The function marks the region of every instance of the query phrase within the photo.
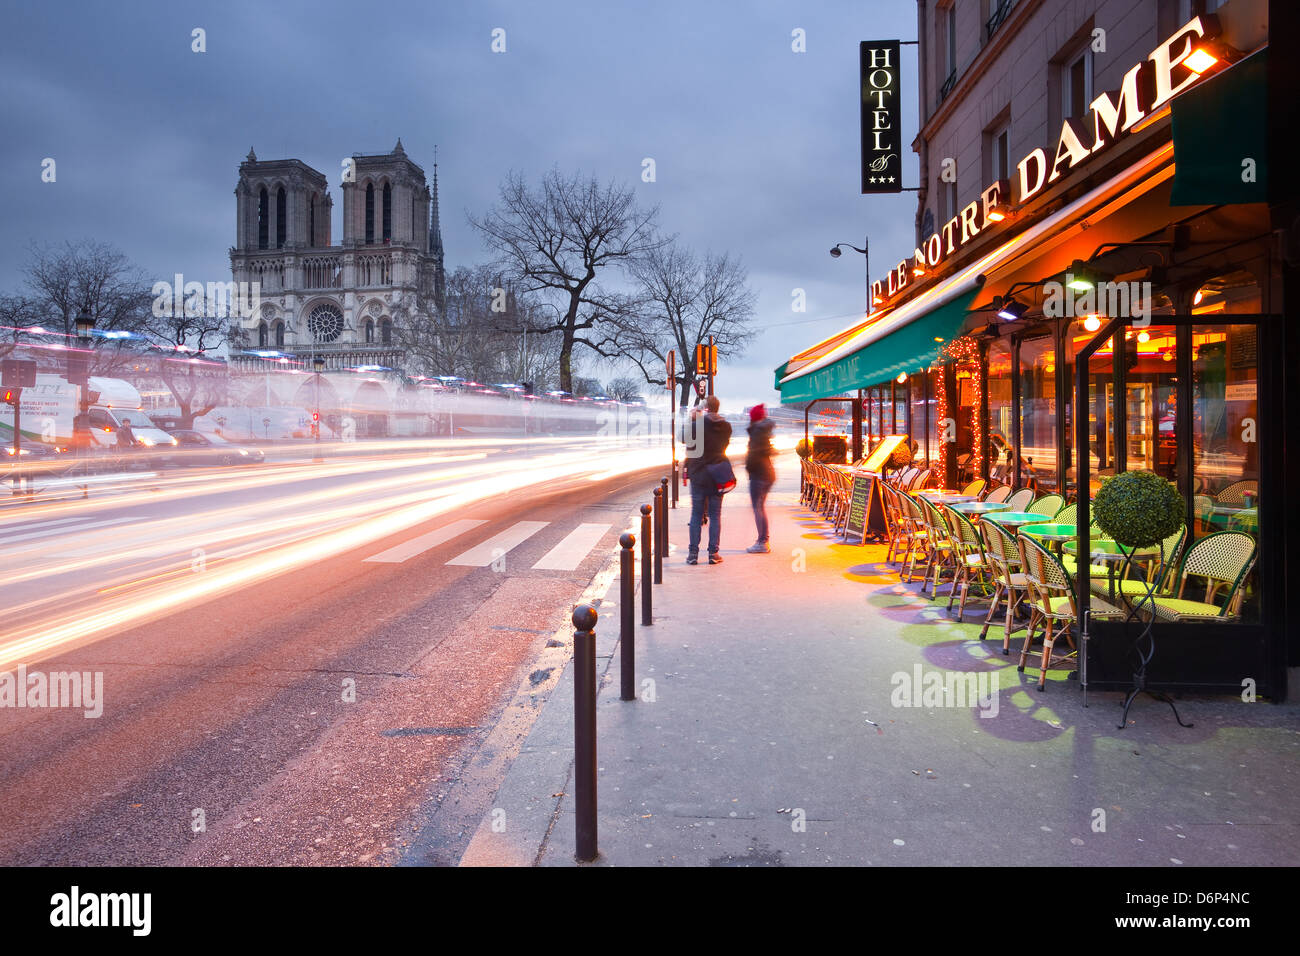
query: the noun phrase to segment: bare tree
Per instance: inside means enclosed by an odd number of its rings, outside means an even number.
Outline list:
[[[30,260],[25,272],[32,307],[42,327],[57,329],[70,336],[74,333],[76,318],[82,311],[89,312],[100,330],[140,333],[147,324],[152,300],[149,283],[142,272],[119,251],[109,244],[88,240],[51,245],[33,244],[30,248]]]
[[[607,358],[618,353],[617,333],[635,312],[635,300],[607,286],[609,267],[630,267],[664,242],[653,231],[659,208],[641,209],[629,188],[582,178],[579,173],[567,179],[554,169],[543,177],[539,191],[531,191],[520,174],[512,172],[500,189],[500,201],[482,219],[468,218],[497,257],[497,264],[524,292],[536,294],[542,305],[549,310],[547,324],[538,331],[555,332],[560,336],[559,383],[562,390],[573,391],[573,347],[582,344]]]
[[[752,322],[756,297],[747,284],[747,272],[739,262],[728,254],[700,256],[674,243],[654,250],[632,268],[644,302],[649,304],[638,322],[626,324],[620,335],[620,354],[639,368],[648,384],[667,387],[666,359],[668,350],[676,350],[680,405],[687,406],[696,377],[694,365],[695,347],[713,337],[720,357],[741,355],[754,334]]]
[[[638,379],[630,377],[618,377],[611,380],[605,388],[605,394],[611,398],[621,402],[634,402],[644,400],[641,391],[642,384]]]
[[[26,329],[36,324],[36,312],[30,300],[20,295],[0,294],[0,357],[8,356],[17,348]]]

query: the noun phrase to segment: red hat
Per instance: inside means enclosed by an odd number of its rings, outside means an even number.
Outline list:
[[[766,417],[765,406],[762,402],[752,407],[749,413],[751,422],[756,422],[761,420]]]

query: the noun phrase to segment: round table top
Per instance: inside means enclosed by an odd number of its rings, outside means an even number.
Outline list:
[[[1089,546],[1091,557],[1102,560],[1118,560],[1126,558],[1131,554],[1140,557],[1159,554],[1159,548],[1155,546],[1134,549],[1125,547],[1113,539],[1090,539]],[[1077,551],[1077,542],[1066,542],[1065,550],[1072,553]]]
[[[978,500],[977,496],[971,495],[963,495],[957,492],[939,491],[926,490],[917,493],[921,496],[939,501],[944,504],[974,502]]]
[[[1072,524],[1038,523],[1024,524],[1018,529],[1019,533],[1041,538],[1051,541],[1065,541],[1077,537],[1077,527]]]
[[[999,512],[987,515],[988,520],[1011,526],[1018,526],[1041,522],[1044,515],[1028,512]]]
[[[971,501],[967,502],[958,502],[951,505],[952,510],[967,514],[982,514],[1009,510],[1010,506],[1004,503],[990,502]]]

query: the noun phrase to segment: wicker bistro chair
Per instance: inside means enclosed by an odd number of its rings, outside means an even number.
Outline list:
[[[833,469],[832,473],[835,481],[835,533],[843,533],[847,528],[847,520],[850,508],[852,493],[853,480],[850,474]]]
[[[922,508],[911,495],[904,491],[898,491],[897,495],[902,523],[900,527],[902,536],[907,542],[907,551],[902,560],[899,577],[906,575],[905,582],[911,584],[918,559],[928,559],[931,542],[929,529]]]
[[[1242,480],[1233,483],[1220,490],[1216,496],[1217,504],[1234,507],[1244,507],[1246,503],[1245,493],[1249,492],[1253,494],[1257,492],[1258,482],[1254,480]]]
[[[993,521],[981,519],[979,529],[985,544],[985,552],[994,582],[995,589],[979,639],[984,640],[1000,603],[1005,602],[1003,655],[1009,655],[1014,613],[1027,593],[1027,580],[1021,572],[1021,557],[1015,536],[1002,526]]]
[[[982,479],[976,479],[967,484],[961,491],[961,495],[970,495],[979,496],[987,483]]]
[[[930,479],[931,473],[931,469],[927,468],[918,472],[913,477],[910,483],[906,490],[913,491],[925,488]]]
[[[1064,498],[1058,494],[1048,494],[1031,503],[1026,511],[1043,515],[1051,519],[1064,507]]]
[[[962,587],[957,619],[962,620],[972,582],[978,584],[986,593],[979,600],[992,600],[986,586],[992,582],[993,572],[985,550],[985,543],[978,530],[964,514],[950,509],[944,509],[953,546],[956,571],[947,609],[950,614],[958,585]]]
[[[1040,692],[1045,690],[1046,671],[1054,664],[1063,662],[1076,654],[1071,628],[1078,618],[1073,579],[1056,556],[1029,535],[1020,535],[1017,539],[1031,615],[1017,670],[1023,672],[1032,647],[1034,630],[1041,621],[1044,628],[1042,657],[1038,687]],[[1090,607],[1093,618],[1121,618],[1125,616],[1122,610],[1099,598],[1090,598]],[[1054,659],[1052,652],[1055,642],[1063,635],[1072,649],[1071,653]]]
[[[988,491],[983,500],[992,503],[1003,503],[1008,499],[1012,492],[1012,487],[1004,485]]]
[[[911,543],[912,528],[910,518],[900,500],[900,492],[886,483],[881,482],[879,488],[884,502],[887,526],[887,542],[886,563],[901,563],[902,549],[904,542]]]
[[[1077,504],[1072,504],[1063,505],[1052,518],[1052,523],[1059,524],[1067,524],[1072,525],[1076,523],[1077,515]]]
[[[933,571],[934,582],[932,594],[937,599],[938,587],[944,571],[949,570],[954,573],[954,587],[957,564],[956,550],[943,512],[935,505],[923,497],[918,497],[919,505],[924,518],[927,533],[927,546],[928,562],[920,592],[924,593]]]
[[[1171,597],[1158,597],[1155,602],[1155,614],[1159,620],[1170,621],[1228,619],[1238,616],[1245,591],[1244,584],[1257,558],[1257,545],[1252,536],[1243,532],[1220,532],[1198,539],[1184,554],[1177,577],[1177,586]],[[1190,577],[1204,577],[1207,583],[1206,602],[1186,600],[1183,596]],[[1214,603],[1215,594],[1226,584],[1227,590],[1220,603]]]
[[[1004,500],[1010,507],[1010,511],[1025,511],[1034,499],[1035,495],[1034,491],[1029,488],[1023,488],[1014,491]]]
[[[1125,578],[1114,583],[1117,597],[1121,595],[1128,599],[1145,598],[1149,584],[1155,595],[1172,596],[1172,586],[1188,538],[1186,526],[1183,525],[1173,534],[1162,541],[1160,547],[1164,559],[1147,561],[1146,580]],[[1100,574],[1091,569],[1091,591],[1106,595],[1110,586],[1105,569]]]

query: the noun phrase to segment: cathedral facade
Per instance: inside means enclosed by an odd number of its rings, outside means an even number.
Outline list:
[[[373,366],[402,370],[407,366],[399,334],[416,316],[429,315],[442,307],[445,278],[438,212],[437,166],[431,190],[423,169],[407,156],[399,139],[392,152],[380,155],[354,155],[342,163],[342,242],[335,246],[330,238],[333,203],[325,175],[297,159],[258,160],[252,149],[239,168],[236,245],[229,251],[234,282],[260,283],[260,309],[240,322],[243,348],[290,352],[305,362],[320,356],[327,371]],[[233,365],[245,364],[232,354]]]

